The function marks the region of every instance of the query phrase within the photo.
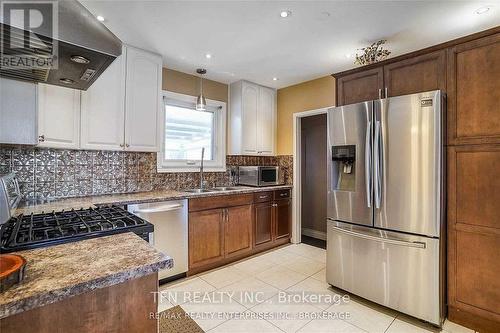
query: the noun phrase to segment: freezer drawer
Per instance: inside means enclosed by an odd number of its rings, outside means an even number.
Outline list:
[[[375,302],[437,325],[441,324],[442,314],[441,310],[442,298],[440,287],[440,262],[439,239],[407,235],[359,226],[355,226],[334,221],[327,221],[327,265],[326,274],[328,283],[334,286]]]

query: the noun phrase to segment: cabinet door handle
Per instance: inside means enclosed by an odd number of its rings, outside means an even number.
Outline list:
[[[281,193],[280,195],[281,197],[288,196],[288,193]]]
[[[127,148],[131,146],[128,144],[125,145]]]
[[[258,199],[264,199],[268,197],[267,195],[263,195],[258,197],[260,198]]]
[[[38,140],[40,142],[44,142],[45,140],[45,136],[43,135],[39,135]]]
[[[273,202],[272,207],[277,207],[278,206],[275,202],[274,204]]]
[[[121,144],[118,146],[123,147],[124,147],[124,144]]]

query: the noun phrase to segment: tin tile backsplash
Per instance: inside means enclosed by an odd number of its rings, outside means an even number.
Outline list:
[[[16,172],[22,194],[29,198],[57,198],[116,193],[126,193],[144,191],[149,191],[155,189],[171,189],[175,190],[199,186],[199,174],[195,172],[185,173],[156,173],[156,153],[146,153],[102,151],[68,150],[12,146],[0,147],[0,174],[4,174],[12,171]],[[293,159],[291,155],[286,155],[273,157],[253,156],[230,156],[226,160],[227,172],[206,172],[204,177],[208,186],[215,186],[234,185],[230,172],[240,165],[278,165],[281,169],[280,182],[291,185]]]

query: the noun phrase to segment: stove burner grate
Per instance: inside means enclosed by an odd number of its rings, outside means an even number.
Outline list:
[[[84,237],[121,230],[132,229],[136,227],[145,226],[150,224],[142,219],[117,206],[110,206],[108,207],[103,207],[37,214],[23,215],[13,218],[4,224],[1,229],[0,240],[3,248],[14,248],[20,246],[27,247],[36,246],[37,244],[77,237]]]

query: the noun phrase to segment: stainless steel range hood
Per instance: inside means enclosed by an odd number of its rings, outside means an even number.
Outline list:
[[[122,42],[90,13],[85,7],[75,0],[60,0],[58,5],[57,68],[39,68],[33,69],[5,67],[0,62],[0,76],[34,82],[41,82],[83,90],[88,88],[122,51]],[[11,46],[22,45],[26,31],[8,25],[1,22],[1,41],[4,46],[3,39],[9,40]],[[26,56],[43,59],[52,56],[50,51],[44,52],[39,48],[33,48],[29,50],[22,50]],[[46,34],[37,32],[36,37],[50,48],[52,41],[50,32]],[[20,53],[18,48],[3,48],[3,55],[14,55]]]

